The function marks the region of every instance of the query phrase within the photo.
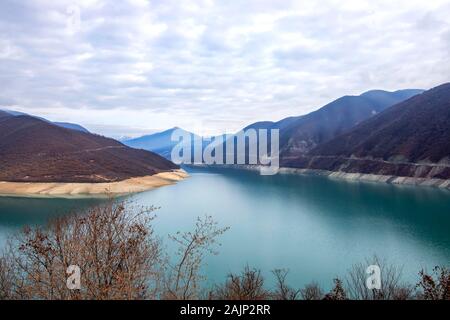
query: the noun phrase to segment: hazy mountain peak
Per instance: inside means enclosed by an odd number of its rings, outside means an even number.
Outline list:
[[[379,89],[374,89],[365,92],[360,95],[361,96],[367,96],[383,94],[395,94],[402,93],[415,94],[419,94],[425,91],[424,89],[403,89],[392,91],[385,90]]]
[[[178,142],[176,141],[172,141],[172,135],[174,131],[178,130],[182,130],[184,134],[189,134],[196,139],[200,139],[200,137],[190,132],[176,126],[174,127],[157,133],[146,135],[132,139],[122,141],[124,144],[131,147],[155,152],[169,159],[170,158],[170,154],[174,146],[176,146]]]

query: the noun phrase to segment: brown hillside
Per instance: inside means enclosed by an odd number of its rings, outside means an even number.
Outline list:
[[[0,111],[0,181],[33,182],[107,182],[118,181],[133,177],[145,176],[178,168],[175,164],[151,152],[130,148],[114,140],[97,135],[63,128],[29,116],[12,116]]]
[[[288,160],[283,163],[284,166],[356,173],[366,173],[412,177],[450,179],[450,83],[432,89],[394,106],[362,123],[347,133],[339,136],[334,139],[315,148],[306,156]]]

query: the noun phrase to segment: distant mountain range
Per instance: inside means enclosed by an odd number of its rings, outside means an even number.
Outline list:
[[[409,89],[391,92],[380,90],[374,90],[366,92],[358,96],[344,96],[307,115],[286,118],[277,122],[265,121],[254,123],[242,129],[280,129],[280,156],[282,163],[292,166],[301,163],[296,160],[301,158],[317,147],[352,129],[352,128],[368,119],[377,115],[394,105],[424,92],[420,89]],[[173,128],[163,132],[124,141],[125,145],[152,151],[170,159],[171,150],[178,143],[171,141],[171,136],[174,130],[180,128]],[[190,134],[197,139],[202,138],[186,131],[182,131]],[[226,156],[226,151],[224,147],[224,159]]]
[[[23,115],[27,116],[34,117],[41,120],[52,123],[58,126],[65,128],[79,131],[89,133],[89,131],[85,128],[80,125],[72,123],[64,122],[52,122],[44,118],[31,115],[21,112],[11,110],[1,109],[0,110],[11,115],[16,116],[23,116]]]
[[[109,182],[118,181],[133,177],[145,176],[178,168],[175,164],[152,152],[130,148],[115,140],[85,132],[65,128],[41,119],[26,115],[14,115],[0,110],[0,181],[25,182]]]
[[[386,110],[379,114],[356,126],[346,133],[316,147],[303,157],[284,159],[282,166],[317,169],[355,173],[367,173],[408,177],[450,179],[450,82],[415,96]]]
[[[423,90],[413,89],[392,92],[377,90],[369,91],[359,96],[344,96],[330,103],[315,111],[303,116],[293,117],[286,118],[277,122],[258,122],[248,126],[244,129],[252,128],[259,129],[263,128],[270,129],[280,129],[280,153],[282,158],[297,157],[306,153],[320,144],[325,142],[343,133],[363,121],[381,112],[391,106],[423,92]]]

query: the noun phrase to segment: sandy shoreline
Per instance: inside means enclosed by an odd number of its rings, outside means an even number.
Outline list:
[[[188,173],[181,169],[156,174],[152,176],[148,176],[132,178],[117,182],[105,183],[38,183],[16,182],[0,182],[0,196],[31,197],[80,198],[84,197],[97,198],[122,195],[141,192],[164,186],[173,184],[188,177]]]

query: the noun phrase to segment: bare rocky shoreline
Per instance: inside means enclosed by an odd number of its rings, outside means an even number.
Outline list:
[[[117,182],[101,183],[39,183],[17,182],[0,182],[0,196],[30,197],[59,198],[99,198],[123,195],[141,192],[160,187],[173,184],[188,177],[188,173],[181,169],[171,171],[163,172],[150,176],[139,177],[131,178]]]
[[[360,173],[353,173],[339,172],[315,169],[305,169],[297,168],[281,167],[277,172],[281,174],[292,174],[315,175],[326,176],[330,178],[352,181],[358,181],[382,183],[397,185],[406,185],[415,186],[432,187],[450,190],[450,179],[423,178],[409,177],[405,177],[389,175],[366,174]],[[219,166],[215,165],[207,165],[202,164],[192,166],[197,167],[231,168],[255,171],[259,171],[260,166],[256,165],[223,165]]]
[[[283,168],[279,168],[279,173],[290,174],[312,174],[326,176],[331,178],[348,180],[353,181],[360,181],[384,183],[399,185],[425,186],[446,189],[450,190],[450,180],[431,178],[399,177],[401,176],[383,175],[369,174],[355,173],[337,172],[321,170],[311,169]]]

